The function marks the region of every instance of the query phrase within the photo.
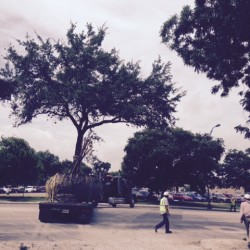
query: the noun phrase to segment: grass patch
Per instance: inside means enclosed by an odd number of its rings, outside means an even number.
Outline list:
[[[10,196],[0,196],[0,203],[1,201],[18,202],[41,202],[45,201],[45,197],[39,197],[23,196],[16,196],[12,195]]]

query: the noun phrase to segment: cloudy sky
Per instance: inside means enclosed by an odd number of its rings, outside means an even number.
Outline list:
[[[170,61],[172,65],[172,74],[177,86],[188,92],[179,104],[176,116],[179,120],[176,125],[196,133],[209,133],[212,127],[217,124],[222,124],[213,131],[213,136],[223,139],[227,149],[235,148],[239,150],[244,150],[250,146],[249,141],[244,139],[242,135],[236,134],[234,127],[239,124],[245,124],[247,117],[239,104],[238,89],[232,91],[229,98],[222,98],[218,95],[210,95],[210,89],[214,83],[203,75],[195,73],[192,68],[184,66],[181,59],[177,57],[175,53],[168,50],[166,46],[162,44],[159,35],[160,28],[167,19],[176,13],[179,13],[184,5],[194,6],[193,0],[107,0],[0,0],[0,56],[5,55],[4,49],[11,43],[15,46],[15,38],[23,40],[27,32],[30,36],[35,37],[35,32],[45,38],[64,39],[67,30],[70,26],[70,22],[76,23],[79,31],[84,30],[87,23],[92,23],[94,27],[99,27],[104,24],[109,28],[104,44],[105,49],[109,50],[114,47],[118,50],[120,57],[127,61],[140,61],[143,76],[147,76],[151,70],[152,62],[160,55],[165,62]],[[18,128],[13,128],[13,118],[9,117],[10,111],[8,106],[0,106],[0,136],[14,136],[22,138],[29,142],[30,146],[37,150],[48,150],[58,156],[61,160],[68,159],[72,160],[76,138],[76,132],[74,127],[69,121],[56,123],[43,117],[36,118],[32,124],[25,125]],[[110,162],[113,170],[119,170],[124,154],[123,150],[127,142],[128,138],[132,137],[136,129],[117,124],[102,126],[95,131],[105,140],[94,148],[101,161]],[[4,64],[1,56],[0,67]]]

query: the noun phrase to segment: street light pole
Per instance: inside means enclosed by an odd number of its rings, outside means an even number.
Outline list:
[[[210,197],[210,193],[208,179],[208,168],[207,171],[207,186],[208,198],[208,202],[207,209],[212,209],[212,207]],[[222,125],[218,124],[213,127],[212,128],[209,134],[211,137],[214,128],[219,127]]]
[[[222,125],[218,124],[213,127],[212,128],[209,134],[211,135],[209,136],[211,136],[214,128],[219,127]]]

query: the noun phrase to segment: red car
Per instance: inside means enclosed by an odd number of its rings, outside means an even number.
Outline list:
[[[176,200],[179,201],[193,201],[193,198],[184,193],[174,193],[173,196],[173,200],[176,201]]]

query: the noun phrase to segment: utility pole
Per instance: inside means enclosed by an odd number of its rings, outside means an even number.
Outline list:
[[[208,198],[208,202],[207,209],[210,209],[211,211],[212,207],[210,197],[210,192],[208,180],[208,169],[206,169],[207,171],[206,170],[207,174],[206,172],[207,176],[207,186]],[[213,127],[212,128],[209,134],[211,137],[214,128],[219,127],[222,125],[218,124]]]

